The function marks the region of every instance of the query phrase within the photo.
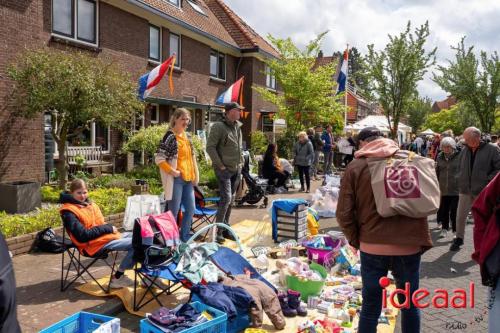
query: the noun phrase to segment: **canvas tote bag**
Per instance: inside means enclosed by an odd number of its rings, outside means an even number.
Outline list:
[[[420,156],[408,151],[400,150],[389,158],[367,158],[369,168],[371,176],[371,182],[378,214],[385,217],[400,215],[416,218],[426,217],[437,212],[440,202],[440,192],[439,185],[435,169],[435,162],[431,159]]]

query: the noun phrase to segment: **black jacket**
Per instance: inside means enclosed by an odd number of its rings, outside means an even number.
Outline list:
[[[89,229],[86,229],[73,212],[65,211],[61,215],[63,220],[64,226],[69,233],[79,242],[84,243],[97,238],[105,234],[113,233],[113,226],[110,224],[106,224],[93,227]],[[69,203],[86,206],[90,202],[81,202],[73,198],[70,194],[66,193],[61,193],[60,198],[60,204]]]
[[[16,309],[16,289],[14,271],[8,248],[3,235],[0,232],[0,333],[14,333],[21,332],[17,318]]]

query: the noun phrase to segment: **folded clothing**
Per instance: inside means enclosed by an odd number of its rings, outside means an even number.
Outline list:
[[[153,324],[164,332],[169,333],[175,333],[201,324],[209,320],[205,316],[194,308],[194,307],[187,303],[188,304],[183,304],[173,309],[169,309],[164,307],[161,307],[146,317]]]

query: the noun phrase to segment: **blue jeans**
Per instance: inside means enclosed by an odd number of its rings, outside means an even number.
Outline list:
[[[119,239],[113,240],[103,246],[103,249],[115,251],[128,251],[121,263],[118,269],[119,271],[123,272],[128,269],[132,269],[135,263],[133,257],[134,252],[132,244],[132,232],[125,232],[121,234],[123,236]]]
[[[174,178],[173,190],[173,194],[172,199],[167,202],[167,206],[176,219],[182,204],[183,210],[182,220],[180,228],[180,235],[181,241],[185,242],[189,240],[192,221],[194,213],[195,207],[194,189],[191,181],[184,181],[181,176]]]
[[[495,333],[500,332],[500,318],[498,315],[500,312],[500,278],[499,278],[495,289],[491,288],[488,289],[489,296],[488,303],[489,315],[489,319],[488,332],[491,333]]]
[[[400,289],[404,289],[406,281],[410,283],[410,298],[414,291],[419,288],[419,273],[421,254],[408,255],[404,256],[392,256],[374,255],[361,252],[361,259],[362,293],[363,301],[359,324],[359,333],[377,333],[378,320],[382,309],[382,289],[379,283],[380,278],[387,275],[388,271],[391,270],[396,282],[396,287]],[[416,333],[420,332],[420,310],[414,307],[410,299],[410,309],[401,309],[402,333]],[[405,300],[405,295],[398,294],[398,301],[401,305]]]
[[[215,168],[215,173],[217,177],[218,181],[220,200],[218,206],[216,217],[216,222],[221,223],[229,224],[229,222],[231,211],[231,206],[235,198],[235,193],[238,187],[241,173],[240,169],[235,172],[229,171],[228,169],[222,170]]]

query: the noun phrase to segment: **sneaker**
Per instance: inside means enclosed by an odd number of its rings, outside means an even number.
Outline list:
[[[124,288],[132,286],[134,286],[134,280],[130,279],[128,276],[124,275],[122,277],[118,279],[113,276],[113,277],[110,283],[110,288],[113,289],[117,289]]]
[[[440,239],[445,238],[446,238],[447,234],[447,230],[446,229],[442,229],[439,236]]]
[[[310,190],[308,189],[304,192],[306,193],[310,193]]]
[[[458,251],[460,250],[460,246],[463,245],[463,239],[459,238],[455,238],[453,241],[452,245],[450,247],[450,251]]]

